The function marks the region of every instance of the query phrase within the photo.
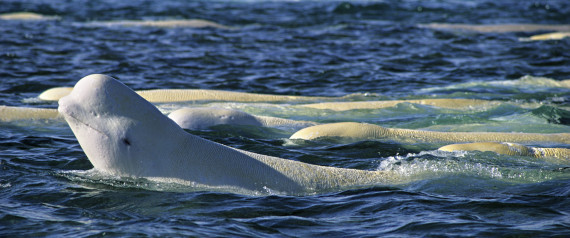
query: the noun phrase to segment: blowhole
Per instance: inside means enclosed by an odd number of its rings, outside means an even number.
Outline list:
[[[130,146],[131,144],[129,140],[127,139],[129,138],[123,138],[122,141],[125,145]]]

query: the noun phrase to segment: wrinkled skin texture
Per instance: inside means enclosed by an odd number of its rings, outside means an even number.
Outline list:
[[[475,109],[493,107],[499,105],[499,102],[473,99],[419,99],[417,100],[401,100],[379,101],[367,101],[345,102],[329,102],[309,104],[301,105],[302,107],[306,107],[318,109],[324,109],[338,111],[342,111],[358,109],[378,109],[382,108],[393,107],[401,103],[408,103],[424,105],[453,109]]]
[[[406,129],[386,128],[372,124],[348,122],[338,123],[324,124],[306,128],[300,130],[291,136],[290,139],[300,139],[311,140],[320,138],[333,137],[347,138],[355,140],[378,139],[389,140],[404,143],[450,143],[473,142],[511,142],[515,143],[536,142],[563,144],[570,144],[570,133],[545,134],[533,133],[511,133],[477,132],[442,132],[415,130]]]
[[[382,171],[367,171],[319,166],[257,154],[232,148],[200,138],[186,132],[147,101],[130,89],[113,78],[103,75],[90,75],[80,80],[69,95],[60,100],[58,109],[68,123],[89,160],[97,171],[115,176],[152,178],[167,181],[186,181],[209,186],[238,188],[253,191],[267,191],[267,189],[292,194],[303,194],[325,190],[394,182],[392,178]]]
[[[523,145],[511,143],[485,142],[479,142],[475,143],[453,144],[441,147],[439,150],[452,152],[455,151],[489,151],[494,152],[500,154],[508,155],[527,156],[538,158],[551,157],[569,160],[570,162],[570,149],[562,148],[545,148],[525,146]]]

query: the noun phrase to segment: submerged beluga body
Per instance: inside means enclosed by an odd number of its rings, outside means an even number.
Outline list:
[[[391,183],[392,178],[383,171],[370,171],[320,166],[248,152],[226,146],[197,137],[185,131],[173,121],[164,115],[154,106],[125,85],[108,76],[98,74],[85,77],[78,82],[71,93],[59,100],[58,110],[68,123],[89,160],[97,171],[114,176],[157,179],[164,181],[185,181],[204,186],[237,188],[252,191],[277,191],[289,194],[306,194],[318,191],[368,185]]]

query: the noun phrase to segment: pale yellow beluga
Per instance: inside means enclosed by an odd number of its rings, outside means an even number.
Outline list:
[[[537,158],[541,158],[550,157],[564,159],[570,159],[570,149],[564,148],[551,148],[531,147],[513,143],[509,143],[503,142],[504,143],[494,142],[475,142],[477,143],[453,144],[444,146],[439,148],[439,150],[452,152],[455,151],[483,151],[481,152],[489,151],[494,152],[500,154],[508,155],[525,156],[529,156]]]
[[[555,133],[551,134],[531,133],[511,133],[489,132],[446,132],[428,131],[405,129],[387,128],[372,124],[351,122],[342,122],[340,123],[335,123],[318,125],[302,129],[293,134],[289,139],[299,139],[312,140],[321,138],[332,137],[348,138],[353,140],[382,139],[405,143],[450,143],[473,142],[513,142],[518,143],[535,142],[570,144],[570,133]]]
[[[40,100],[49,101],[57,101],[61,98],[69,94],[74,89],[71,87],[54,87],[56,88],[51,88],[41,93],[38,97]]]
[[[377,109],[393,107],[401,103],[407,103],[425,105],[451,109],[485,109],[496,106],[501,103],[497,101],[493,101],[473,99],[417,99],[415,100],[400,100],[378,101],[364,101],[342,102],[327,102],[308,104],[300,105],[301,107],[305,107],[319,109],[324,109],[338,111],[342,111],[358,109]]]
[[[486,25],[468,24],[438,23],[432,23],[428,24],[420,24],[419,27],[443,30],[454,30],[469,31],[483,33],[500,33],[523,32],[552,31],[554,32],[519,38],[520,41],[528,41],[551,40],[560,40],[570,36],[570,25],[566,24],[515,24],[517,23],[509,24],[490,24]]]
[[[184,129],[197,130],[209,129],[212,126],[225,124],[232,125],[245,125],[269,127],[303,128],[309,126],[317,125],[318,123],[307,121],[300,121],[288,119],[266,116],[257,116],[237,110],[220,108],[208,107],[210,108],[182,108],[172,112],[167,116]],[[23,120],[62,119],[57,110],[58,109],[40,108],[4,106],[0,105],[0,121],[9,122]]]
[[[570,25],[566,24],[515,24],[517,23],[509,24],[489,24],[485,25],[481,24],[465,24],[443,23],[430,23],[428,24],[421,24],[418,26],[426,28],[448,30],[462,30],[478,32],[485,33],[497,33],[520,32],[550,31],[570,31]]]
[[[88,25],[95,26],[99,26],[112,27],[116,26],[123,27],[145,27],[168,28],[206,28],[206,27],[222,29],[236,29],[236,28],[220,24],[212,21],[200,19],[165,19],[163,20],[124,20],[102,21],[96,21],[88,23]]]
[[[237,92],[220,90],[196,89],[153,89],[151,90],[139,90],[135,92],[150,102],[159,103],[193,101],[221,101],[244,102],[306,102],[336,99],[332,97],[292,96],[286,95],[258,94],[254,93]],[[39,95],[39,99],[47,101],[56,101],[68,94],[72,91],[73,87],[57,87],[46,90]]]
[[[29,12],[14,12],[12,13],[8,13],[0,14],[0,20],[11,20],[28,21],[49,20],[58,20],[61,18],[57,16],[50,16],[42,15],[37,13]]]
[[[481,81],[474,81],[444,86],[439,86],[427,88],[423,88],[418,91],[425,93],[429,93],[434,91],[445,90],[462,90],[462,91],[473,88],[482,87],[495,87],[509,89],[509,90],[514,89],[523,91],[531,89],[531,90],[548,91],[552,89],[558,90],[557,88],[565,89],[570,89],[570,79],[561,80],[557,80],[550,78],[541,77],[526,75],[518,79],[512,80],[503,80]]]
[[[550,40],[560,40],[565,38],[570,37],[570,31],[568,32],[558,32],[548,33],[536,35],[531,36],[527,38],[520,38],[521,41],[531,41]]]
[[[60,117],[56,109],[39,108],[23,107],[0,106],[0,121],[8,122],[11,121],[33,119],[56,119]]]

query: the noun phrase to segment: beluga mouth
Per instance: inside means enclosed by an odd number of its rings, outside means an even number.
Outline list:
[[[81,100],[76,100],[74,96],[71,94],[61,98],[58,102],[58,110],[59,114],[63,116],[70,126],[72,130],[80,128],[87,128],[92,130],[102,135],[108,136],[102,131],[98,129],[94,126],[89,123],[89,120],[93,121],[93,117],[88,114],[88,108],[82,107]]]
[[[63,113],[63,112],[58,110],[64,117],[68,124],[74,124],[78,127],[81,125],[87,128],[104,136],[108,137],[103,131],[99,130],[93,126],[81,120],[74,116],[70,113]]]

